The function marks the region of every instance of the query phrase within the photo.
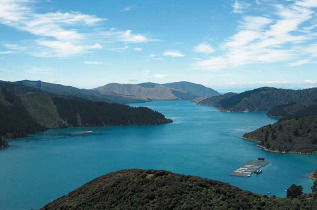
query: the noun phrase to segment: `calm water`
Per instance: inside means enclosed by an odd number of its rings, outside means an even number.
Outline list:
[[[308,177],[311,171],[317,168],[317,155],[278,154],[266,152],[255,146],[255,143],[243,140],[240,138],[244,133],[270,123],[275,123],[275,119],[266,117],[265,112],[251,113],[222,113],[211,107],[200,106],[188,101],[157,101],[139,105],[145,106],[161,112],[167,117],[173,119],[175,123],[158,126],[101,127],[97,128],[81,128],[52,130],[24,139],[9,142],[11,147],[0,151],[0,209],[21,209],[40,208],[45,204],[77,188],[87,182],[97,177],[116,170],[129,168],[156,169],[164,169],[178,173],[195,175],[228,182],[243,189],[258,193],[265,194],[269,191],[278,196],[285,196],[285,190],[293,183],[303,185],[305,192],[309,192],[313,182]],[[263,169],[262,175],[254,175],[250,178],[228,176],[230,173],[241,166],[246,162],[257,157],[266,157],[271,163]],[[91,130],[95,133],[81,136],[64,136],[60,134],[80,130]]]

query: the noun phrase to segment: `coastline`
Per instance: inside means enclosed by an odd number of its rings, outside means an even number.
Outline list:
[[[315,180],[317,180],[317,170],[313,171],[310,175],[310,179]]]
[[[259,147],[268,152],[276,153],[285,154],[297,154],[308,155],[312,155],[316,152],[307,153],[292,151],[287,151],[289,152],[284,151],[272,150],[268,149],[265,147],[261,145],[258,144],[255,146]],[[252,141],[252,142],[256,142],[258,143],[259,141],[245,137],[242,136],[241,138],[245,140]]]
[[[37,130],[33,132],[27,133],[22,133],[19,135],[13,136],[10,134],[6,134],[10,137],[0,136],[0,148],[1,149],[9,147],[10,147],[9,142],[9,141],[13,141],[17,139],[24,138],[28,138],[29,136],[30,135],[45,131],[52,129],[74,128],[87,127],[87,128],[92,127],[114,126],[145,126],[150,125],[157,126],[166,124],[173,123],[173,120],[168,118],[164,118],[166,119],[162,121],[159,120],[157,123],[153,124],[127,124],[109,125],[95,125],[77,126],[65,126],[49,128],[44,128],[40,130]],[[5,144],[1,144],[3,141],[4,143]]]

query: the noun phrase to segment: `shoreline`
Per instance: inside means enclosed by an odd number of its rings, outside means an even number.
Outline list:
[[[310,179],[315,180],[316,182],[317,178],[317,170],[313,171],[310,175]]]
[[[257,144],[256,146],[259,147],[268,152],[276,153],[285,154],[294,154],[309,155],[314,155],[315,152],[305,153],[301,152],[289,151],[290,152],[283,151],[273,150],[267,149],[267,148],[263,146],[258,144],[258,143],[259,141],[253,139],[247,138],[242,136],[241,138],[245,140],[252,141],[252,142],[256,142]]]

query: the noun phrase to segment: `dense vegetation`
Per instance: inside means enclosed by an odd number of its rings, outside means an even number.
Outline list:
[[[171,122],[172,121],[167,119],[161,114],[144,107],[136,108],[119,104],[114,104],[103,102],[90,101],[76,98],[62,97],[45,93],[36,88],[13,83],[0,82],[0,147],[7,146],[6,139],[24,137],[28,134],[51,128],[57,128],[79,126],[121,125],[134,125],[159,124]]]
[[[214,97],[208,98],[200,102],[199,104],[206,105],[211,105],[216,107],[224,111],[237,112],[241,112],[260,111],[269,110],[277,106],[286,104],[299,103],[297,104],[312,102],[317,99],[317,88],[306,89],[302,90],[295,90],[279,89],[273,88],[266,87],[244,92],[239,94],[227,94],[222,97]]]
[[[124,170],[108,174],[92,181],[65,196],[58,199],[42,208],[43,209],[233,209],[312,209],[317,209],[316,194],[302,195],[294,195],[298,192],[296,187],[291,188],[291,192],[292,198],[280,198],[263,196],[239,189],[226,183],[192,176],[180,175],[165,171],[149,170],[140,170],[135,169],[131,170]]]
[[[137,108],[119,104],[115,104],[100,102],[94,102],[83,100],[70,100],[66,98],[54,97],[53,100],[58,112],[61,117],[68,125],[75,126],[89,126],[112,125],[134,125],[157,124],[161,124],[166,123],[171,121],[166,119],[162,114],[145,107],[139,107]]]
[[[270,151],[283,152],[308,153],[312,153],[317,151],[317,115],[311,115],[313,116],[294,117],[282,119],[272,125],[271,124],[260,128],[252,132],[244,134],[242,138],[258,142],[258,145],[261,146]]]
[[[285,117],[294,116],[292,117],[301,116],[307,116],[317,114],[317,103],[315,100],[314,102],[302,103],[297,103],[295,102],[287,104],[280,105],[273,108],[266,114],[269,116]]]

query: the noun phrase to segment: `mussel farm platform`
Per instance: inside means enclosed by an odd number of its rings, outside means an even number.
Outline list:
[[[257,160],[252,160],[248,162],[244,165],[238,169],[236,170],[232,173],[229,175],[245,177],[250,177],[252,173],[256,173],[259,169],[265,166],[270,162],[260,158]]]

